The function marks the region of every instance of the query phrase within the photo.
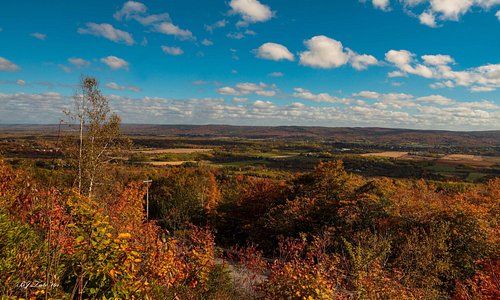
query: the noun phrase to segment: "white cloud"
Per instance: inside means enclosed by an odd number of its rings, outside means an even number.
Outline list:
[[[201,80],[197,80],[192,82],[190,82],[194,85],[204,85],[208,83],[207,81]]]
[[[416,102],[427,103],[433,104],[446,106],[451,105],[456,103],[457,102],[449,98],[439,95],[430,95],[428,96],[420,97],[415,100]]]
[[[178,47],[161,46],[162,51],[167,54],[176,56],[181,55],[184,53],[182,49]]]
[[[458,21],[462,16],[476,8],[480,10],[488,11],[492,7],[500,4],[500,0],[399,0],[405,4],[405,9],[409,10],[411,15],[418,15],[421,24],[432,27],[437,27],[436,18],[447,22],[447,20]],[[424,10],[420,12],[413,12],[413,10],[420,10],[421,6],[424,6]]]
[[[222,95],[239,96],[246,95],[255,94],[259,96],[272,97],[277,94],[277,90],[276,86],[263,83],[256,84],[254,83],[245,82],[243,83],[239,83],[232,87],[226,86],[218,89],[217,92]]]
[[[423,105],[423,102],[406,101],[415,105],[402,111],[389,103],[369,105],[362,101],[356,101],[344,106],[340,104],[331,105],[325,104],[319,106],[315,104],[308,105],[298,102],[279,104],[264,100],[251,101],[238,97],[233,98],[233,103],[227,104],[220,98],[171,99],[158,97],[133,98],[115,95],[107,95],[112,110],[123,118],[124,123],[191,124],[205,124],[209,123],[226,124],[253,125],[257,123],[263,125],[305,125],[328,126],[355,126],[412,128],[464,130],[488,130],[500,128],[500,109],[498,105],[490,101],[457,102],[448,106]],[[0,94],[0,102],[2,106],[0,113],[0,119],[5,123],[56,123],[64,116],[62,111],[71,107],[72,101],[70,96],[66,97],[57,93],[29,94],[22,93]]]
[[[390,6],[390,1],[388,0],[372,0],[372,3],[374,7],[382,10],[385,11],[389,10]]]
[[[0,57],[0,71],[11,72],[12,72],[20,70],[20,67],[3,57]]]
[[[193,35],[191,31],[179,28],[179,27],[169,22],[161,22],[163,23],[156,24],[155,27],[156,31],[168,35],[172,35],[182,40],[194,40],[196,39]]]
[[[27,83],[23,80],[18,80],[17,79],[16,84],[20,86],[25,86],[26,84]]]
[[[244,38],[247,36],[255,36],[256,34],[256,32],[252,30],[248,30],[248,29],[242,32],[241,31],[237,32],[230,32],[226,35],[228,38],[235,39],[239,40]]]
[[[269,6],[264,5],[257,0],[231,0],[229,4],[232,13],[239,14],[243,19],[236,24],[239,26],[246,26],[250,23],[264,22],[270,20],[274,15]]]
[[[273,73],[269,73],[268,76],[273,77],[282,77],[285,75],[281,72],[271,72]]]
[[[403,69],[411,63],[413,59],[414,54],[406,50],[398,50],[400,51],[395,50],[391,50],[387,52],[385,56],[386,60],[394,64],[400,68]]]
[[[379,63],[377,59],[374,56],[365,54],[361,55],[349,50],[348,52],[350,57],[350,62],[353,68],[357,70],[364,70],[368,68],[369,66],[374,65],[378,65]]]
[[[405,73],[401,71],[391,71],[393,72],[389,72],[388,75],[389,78],[403,77],[407,77],[406,73]]]
[[[450,65],[455,63],[454,59],[448,55],[426,55],[422,56],[423,64],[417,61],[414,54],[406,50],[391,50],[385,54],[387,60],[400,70],[389,73],[389,77],[399,77],[407,74],[411,74],[430,79],[440,80],[431,84],[431,88],[441,88],[445,87],[452,88],[457,86],[468,87],[473,91],[490,91],[500,87],[500,64],[489,64],[461,71],[456,71]]]
[[[454,59],[451,56],[447,55],[423,55],[421,58],[423,59],[425,64],[438,66],[442,65],[446,65],[455,63]]]
[[[433,70],[426,66],[421,64],[417,64],[414,66],[410,65],[414,62],[414,54],[406,50],[391,50],[386,53],[385,57],[387,61],[392,63],[402,71],[406,73],[418,75],[427,78],[433,78]],[[389,77],[399,77],[393,75],[402,75],[399,73],[389,73]]]
[[[123,19],[128,20],[133,19],[145,26],[150,25],[154,23],[166,21],[170,21],[170,17],[167,13],[152,15],[147,15],[147,7],[143,4],[139,2],[133,1],[129,1],[124,3],[123,7],[113,15],[116,20],[120,21]]]
[[[316,68],[322,68],[326,69],[331,68],[337,68],[349,63],[357,70],[365,70],[371,65],[379,65],[378,61],[374,56],[365,54],[360,55],[347,47],[345,50],[341,42],[322,35],[323,36],[316,36],[304,42],[304,43],[309,50],[299,53],[300,59],[300,64]]]
[[[78,68],[81,68],[90,66],[90,62],[85,60],[81,58],[69,58],[68,61],[69,63]]]
[[[100,61],[105,64],[109,67],[114,70],[120,69],[124,69],[128,70],[129,64],[129,63],[122,59],[115,56],[107,56],[109,57],[102,58]]]
[[[404,93],[380,93],[372,91],[362,91],[357,93],[353,94],[354,97],[360,97],[369,99],[384,100],[408,100],[413,98],[413,95],[408,94]]]
[[[47,36],[45,35],[47,34],[38,33],[40,32],[37,32],[33,33],[30,35],[40,40],[45,41]]]
[[[458,20],[460,16],[466,13],[474,3],[476,1],[470,0],[430,0],[430,5],[433,11],[441,14],[443,19]]]
[[[128,45],[132,45],[136,43],[135,42],[131,34],[127,32],[121,30],[115,29],[112,25],[103,23],[102,24],[98,24],[90,22],[91,23],[86,23],[86,28],[79,28],[77,33],[84,34],[88,34],[103,37],[109,40],[119,43],[124,43]]]
[[[225,20],[220,20],[214,23],[209,25],[205,25],[205,30],[211,33],[216,29],[225,27],[226,26],[228,22]]]
[[[484,86],[474,86],[470,88],[470,91],[473,92],[477,93],[478,92],[488,92],[495,91],[496,89],[496,88]]]
[[[300,98],[308,100],[319,103],[345,103],[349,102],[345,99],[342,99],[331,95],[327,93],[314,94],[308,90],[303,88],[294,88],[294,90],[293,97],[298,98]]]
[[[217,90],[218,93],[222,95],[225,95],[238,96],[243,94],[241,93],[235,89],[231,87],[222,87]]]
[[[205,46],[212,46],[214,43],[211,41],[207,39],[204,39],[201,43]]]
[[[66,73],[71,73],[72,71],[73,70],[69,67],[63,64],[58,64],[58,67]]]
[[[0,94],[0,103],[2,103],[2,110],[0,110],[0,120],[4,123],[23,123],[27,124],[32,123],[55,123],[59,120],[64,117],[63,110],[70,108],[70,101],[67,101],[64,97],[57,93],[53,92],[48,93],[32,94],[21,93],[5,94]]]
[[[127,20],[128,19],[137,14],[143,14],[147,12],[147,7],[142,3],[134,1],[128,1],[123,4],[122,8],[113,15],[116,20],[121,21],[124,16]]]
[[[141,89],[139,87],[131,85],[127,86],[123,86],[118,84],[114,82],[110,82],[106,84],[106,88],[107,87],[114,90],[119,90],[123,91],[125,90],[135,92],[139,92]]]
[[[284,46],[280,44],[267,42],[269,43],[262,44],[259,48],[255,50],[256,56],[263,59],[274,60],[274,61],[285,60],[294,61],[294,55]]]
[[[497,11],[495,15],[498,19],[500,22],[500,10],[498,11]]]
[[[241,32],[231,32],[226,35],[228,38],[235,39],[239,40],[244,38],[246,36]]]
[[[419,19],[421,24],[426,25],[433,28],[437,27],[437,26],[434,13],[433,12],[425,11],[426,12],[422,12],[419,16]]]
[[[342,43],[333,39],[323,36],[316,36],[304,42],[309,50],[300,53],[300,64],[307,66],[318,68],[337,68],[347,63],[349,59],[349,55],[345,52],[344,52]]]

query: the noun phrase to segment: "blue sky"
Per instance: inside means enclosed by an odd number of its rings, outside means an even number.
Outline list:
[[[16,1],[4,0],[0,12],[0,123],[56,123],[63,117],[62,110],[69,108],[81,75],[91,75],[98,79],[114,110],[118,112],[126,123],[274,125],[367,126],[437,129],[483,130],[500,129],[500,38],[500,0],[302,0],[203,0],[107,1]]]

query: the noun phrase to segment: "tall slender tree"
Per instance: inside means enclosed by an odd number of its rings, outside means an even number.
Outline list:
[[[74,109],[66,114],[72,119],[72,123],[78,123],[78,146],[72,148],[71,154],[78,169],[78,173],[76,181],[80,193],[92,197],[96,184],[105,176],[104,167],[112,157],[112,153],[122,148],[124,139],[121,137],[120,128],[121,118],[116,114],[111,112],[108,100],[100,91],[98,81],[92,77],[83,77],[81,81],[80,90],[74,97]]]

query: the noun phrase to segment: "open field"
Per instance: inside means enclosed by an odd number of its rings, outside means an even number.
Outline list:
[[[196,163],[196,161],[155,161],[151,162],[144,163],[146,164],[154,166],[177,166],[181,165],[185,163]]]
[[[424,154],[420,154],[418,155],[400,151],[388,151],[384,152],[369,153],[361,154],[362,157],[382,157],[400,159],[404,160],[425,161],[434,161],[437,163],[447,165],[461,165],[480,168],[485,167],[491,167],[495,165],[500,163],[500,157],[486,156],[477,155],[459,154],[452,154],[436,156],[428,156]]]
[[[143,150],[136,150],[133,152],[137,152],[145,154],[181,154],[200,153],[213,151],[213,149],[201,148],[172,148],[170,149],[163,149]]]
[[[380,157],[399,158],[401,158],[409,154],[407,153],[409,152],[393,151],[385,151],[387,152],[369,153],[361,154],[361,156],[368,157],[373,157],[371,156]]]

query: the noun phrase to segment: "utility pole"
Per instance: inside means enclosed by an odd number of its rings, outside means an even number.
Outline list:
[[[152,180],[149,179],[142,182],[147,184],[147,197],[146,197],[147,199],[146,206],[147,220],[149,220],[149,187],[151,182],[152,184]]]

